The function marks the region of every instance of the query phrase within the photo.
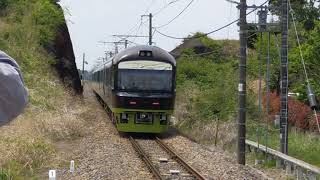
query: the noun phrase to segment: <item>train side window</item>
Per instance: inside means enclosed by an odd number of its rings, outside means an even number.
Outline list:
[[[106,69],[105,73],[106,75],[106,80],[105,78],[106,84],[109,88],[109,82],[110,84],[109,77],[110,76],[109,73],[110,69]]]
[[[112,68],[110,71],[110,85],[111,89],[114,89],[114,74]]]

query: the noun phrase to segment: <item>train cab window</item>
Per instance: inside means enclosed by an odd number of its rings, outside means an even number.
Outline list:
[[[119,90],[130,91],[152,91],[171,92],[172,90],[173,73],[172,70],[173,69],[171,64],[164,62],[157,61],[139,60],[134,61],[126,61],[118,63],[118,80],[117,85]]]

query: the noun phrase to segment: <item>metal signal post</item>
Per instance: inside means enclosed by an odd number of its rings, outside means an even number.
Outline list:
[[[281,42],[281,66],[280,70],[281,75],[280,88],[280,151],[285,154],[288,154],[288,0],[282,0],[281,9],[281,37],[282,35]]]

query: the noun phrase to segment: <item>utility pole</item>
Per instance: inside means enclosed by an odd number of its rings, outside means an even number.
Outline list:
[[[239,100],[238,121],[238,146],[237,155],[238,163],[244,165],[245,165],[245,150],[246,128],[246,70],[247,48],[247,26],[246,13],[247,7],[246,0],[240,0],[238,7],[240,10],[240,18],[239,22],[240,30],[240,52],[239,73],[239,83],[238,87],[239,95]]]
[[[105,59],[107,62],[108,58],[108,52],[106,50],[105,55]]]
[[[281,7],[281,37],[282,35],[281,42],[281,66],[280,71],[281,69],[280,94],[280,151],[285,154],[288,154],[288,55],[288,1],[286,0],[282,0]]]
[[[82,76],[82,80],[84,80],[84,73],[85,59],[85,53],[83,53],[83,63]]]
[[[89,62],[85,61],[85,53],[83,53],[83,64],[81,76],[82,76],[82,80],[85,80],[85,73],[84,68],[85,64],[89,64],[87,63]]]
[[[118,46],[119,44],[123,44],[128,43],[128,41],[124,42],[120,41],[114,41],[110,42],[104,41],[99,41],[99,43],[108,44],[114,44],[115,50],[115,54],[119,53],[118,52]]]
[[[152,20],[153,16],[151,12],[149,15],[144,15],[140,16],[143,17],[148,16],[149,18],[149,45],[152,45]]]
[[[118,45],[119,44],[115,43],[115,54],[118,54],[119,50],[118,49]]]
[[[129,40],[125,39],[125,49],[127,49],[128,45],[128,41]]]

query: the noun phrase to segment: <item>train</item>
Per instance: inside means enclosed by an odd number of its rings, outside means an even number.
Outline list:
[[[171,115],[173,114],[176,94],[176,59],[166,51],[156,46],[142,45],[131,47],[126,49],[117,54],[112,58],[102,64],[92,72],[89,81],[90,86],[93,91],[106,106],[112,121],[119,132],[150,133],[163,133],[167,131],[169,126]]]

